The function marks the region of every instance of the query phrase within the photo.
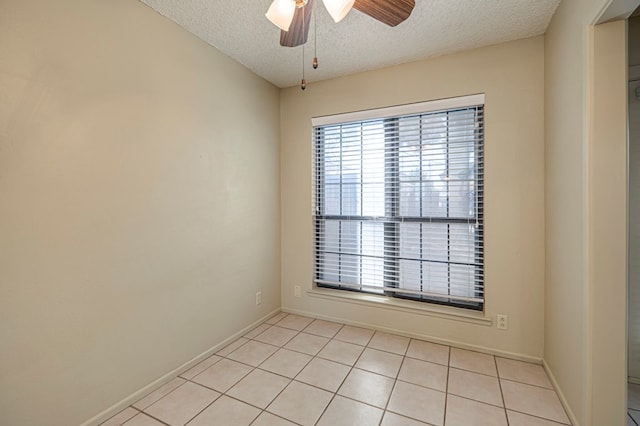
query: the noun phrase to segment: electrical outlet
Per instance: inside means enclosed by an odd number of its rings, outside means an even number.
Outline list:
[[[262,301],[262,293],[260,292],[256,292],[255,299],[255,303],[256,305],[260,305]]]
[[[301,287],[298,285],[297,284],[294,288],[294,296],[298,298],[301,297]]]
[[[502,314],[498,314],[497,317],[497,328],[501,330],[507,330],[508,328],[508,322],[507,315]]]

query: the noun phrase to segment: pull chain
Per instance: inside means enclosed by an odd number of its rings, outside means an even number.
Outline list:
[[[307,89],[306,88],[305,72],[304,67],[305,58],[304,51],[304,44],[302,47],[302,72],[301,89],[303,90]]]
[[[305,71],[305,51],[304,47],[305,43],[303,43],[302,48],[302,71],[301,90],[305,90],[306,88]],[[306,4],[302,9],[302,30],[303,36],[305,33],[305,26],[306,16],[305,18],[306,10]]]
[[[313,15],[314,19],[314,58],[312,63],[313,69],[317,69],[318,68],[317,47],[317,12],[315,11],[316,7],[314,6],[312,10]]]

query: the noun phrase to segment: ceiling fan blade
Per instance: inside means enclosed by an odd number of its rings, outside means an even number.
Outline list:
[[[394,27],[401,23],[409,17],[415,5],[415,0],[356,0],[353,7],[361,12],[370,16],[375,19],[388,25]]]
[[[280,38],[280,45],[287,47],[295,47],[306,43],[307,41],[313,6],[313,0],[308,0],[307,4],[301,8],[297,8],[294,15],[293,20],[288,31],[281,31]]]

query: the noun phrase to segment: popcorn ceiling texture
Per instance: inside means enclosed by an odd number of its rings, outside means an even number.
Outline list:
[[[312,69],[315,36],[312,17],[309,40],[305,48],[305,76],[308,82],[312,82],[465,50],[539,35],[544,33],[560,0],[416,0],[416,6],[410,18],[393,29],[354,9],[339,24],[335,24],[324,8],[321,0],[315,1],[317,25],[317,54],[320,64],[317,70]],[[279,29],[269,22],[264,15],[272,0],[140,0],[144,3],[277,86],[283,88],[299,84],[302,72],[302,47],[287,48],[279,46]]]

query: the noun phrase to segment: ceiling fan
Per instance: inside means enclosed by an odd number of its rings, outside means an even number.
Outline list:
[[[314,0],[274,0],[265,16],[273,23],[281,29],[280,42],[281,46],[293,47],[305,44],[307,41]],[[327,10],[336,23],[342,20],[349,12],[353,8],[377,20],[390,26],[395,27],[409,17],[415,5],[415,0],[322,0]]]

